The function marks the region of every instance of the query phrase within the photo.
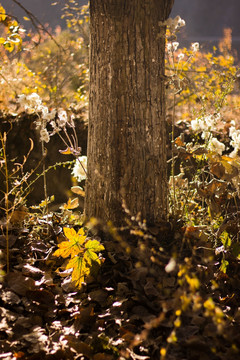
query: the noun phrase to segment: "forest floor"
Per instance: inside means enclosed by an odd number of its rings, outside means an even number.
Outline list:
[[[182,225],[171,230],[170,224],[140,231],[137,224],[113,234],[106,230],[98,232],[98,237],[105,248],[103,255],[105,260],[97,277],[90,279],[78,290],[71,281],[70,273],[64,269],[64,259],[52,255],[64,237],[62,228],[66,225],[62,213],[52,213],[48,218],[33,214],[29,218],[27,227],[14,224],[10,226],[9,246],[10,250],[10,270],[0,285],[0,359],[42,360],[107,360],[122,359],[143,360],[147,359],[192,360],[236,360],[240,355],[240,263],[229,254],[215,251],[209,244],[202,244],[194,238],[194,231],[186,237],[186,230]],[[229,263],[227,273],[218,270],[223,254]],[[5,236],[1,234],[2,263],[5,263]],[[4,231],[4,217],[1,221],[1,226]]]

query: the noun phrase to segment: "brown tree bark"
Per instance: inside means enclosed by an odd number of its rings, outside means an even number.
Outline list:
[[[85,213],[87,217],[94,216],[105,221],[110,220],[118,226],[124,222],[124,215],[121,204],[125,202],[132,215],[137,215],[140,211],[142,218],[153,224],[167,217],[167,173],[166,142],[165,99],[164,68],[165,36],[165,28],[159,25],[160,21],[167,20],[174,0],[90,0],[90,104],[88,146],[88,177],[86,191]]]

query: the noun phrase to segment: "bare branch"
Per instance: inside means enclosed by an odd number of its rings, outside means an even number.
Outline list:
[[[35,15],[26,8],[17,0],[10,0],[13,2],[18,6],[26,13],[30,20],[33,26],[34,26],[38,33],[39,37],[39,43],[41,39],[41,35],[40,30],[41,30],[48,34],[48,35],[58,47],[64,50],[64,48],[58,43],[54,37],[47,29],[38,19]]]

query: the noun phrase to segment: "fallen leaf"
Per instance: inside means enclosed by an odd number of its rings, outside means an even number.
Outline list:
[[[101,289],[100,289],[93,291],[89,293],[89,295],[92,301],[98,302],[101,306],[103,306],[107,303],[106,302],[108,295],[109,294],[105,291]]]
[[[103,353],[98,353],[93,356],[93,360],[114,360],[115,358],[114,356],[109,354]]]
[[[72,188],[71,186],[71,191],[74,193],[83,197],[85,197],[85,191],[79,186],[73,186]]]
[[[6,275],[6,280],[9,288],[13,291],[18,295],[20,295],[25,296],[27,291],[36,289],[35,288],[35,281],[31,278],[23,276],[21,273],[17,272],[10,272],[10,273]]]
[[[42,289],[39,290],[28,290],[26,293],[26,297],[31,300],[41,304],[45,304],[50,306],[55,304],[55,298],[52,292]]]
[[[21,225],[28,214],[28,209],[24,206],[22,206],[12,212],[10,218],[10,222],[14,225]]]
[[[12,234],[9,234],[8,241],[8,247],[11,248],[13,247],[16,242],[17,238],[17,236]],[[0,235],[0,247],[2,248],[6,248],[7,245],[6,240],[6,236],[4,235]]]
[[[25,264],[23,267],[22,272],[22,274],[26,276],[30,276],[30,274],[33,278],[34,277],[38,279],[43,275],[43,271],[38,268],[33,266],[29,264]]]
[[[21,301],[18,295],[16,295],[13,291],[7,290],[9,291],[3,291],[1,295],[2,301],[6,303],[7,304],[12,305],[16,304],[16,305],[20,303]]]
[[[91,347],[87,344],[81,341],[76,337],[71,335],[64,336],[66,337],[64,338],[68,341],[68,345],[74,349],[79,354],[77,355],[82,355],[87,357],[90,358],[92,357],[93,351]]]
[[[69,199],[67,203],[60,207],[61,209],[68,210],[72,210],[77,208],[78,206],[79,208],[79,199],[77,198],[73,198],[75,199]]]

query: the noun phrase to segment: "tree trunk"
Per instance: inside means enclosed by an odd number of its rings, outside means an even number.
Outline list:
[[[123,201],[133,216],[141,212],[141,217],[151,223],[155,223],[167,217],[167,173],[165,103],[164,64],[165,42],[165,27],[159,25],[159,21],[163,21],[169,16],[174,0],[90,0],[90,6],[90,105],[88,143],[88,177],[86,191],[85,213],[87,217],[94,216],[105,221],[110,220],[117,226],[124,222]]]

